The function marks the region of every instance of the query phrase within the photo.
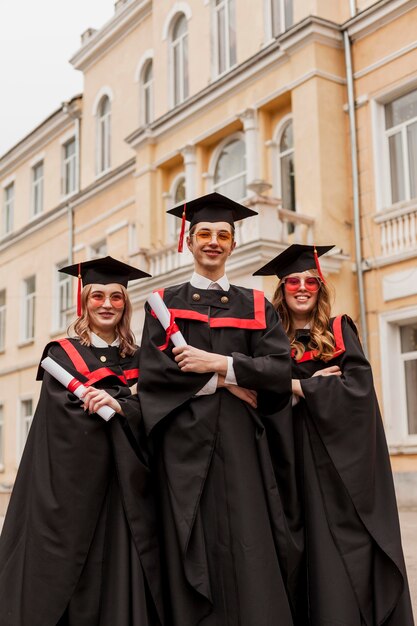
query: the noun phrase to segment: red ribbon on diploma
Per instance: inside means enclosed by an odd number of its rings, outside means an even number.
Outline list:
[[[83,383],[82,383],[78,380],[74,378],[69,382],[67,389],[71,392],[74,393],[76,389],[80,387]]]
[[[166,329],[166,340],[164,344],[158,347],[159,350],[163,351],[168,347],[170,339],[172,335],[179,331],[179,327],[177,325],[175,321],[174,316],[172,311],[170,311],[170,321],[169,325]]]

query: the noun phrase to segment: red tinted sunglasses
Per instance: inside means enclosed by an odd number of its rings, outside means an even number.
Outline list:
[[[123,294],[119,293],[114,293],[109,296],[105,296],[103,293],[97,292],[90,295],[89,298],[93,306],[98,308],[104,305],[107,298],[109,298],[112,307],[120,309],[124,307],[125,301]]]
[[[290,293],[295,293],[301,288],[302,284],[306,290],[310,292],[316,292],[320,289],[321,285],[321,279],[314,277],[307,277],[303,278],[295,277],[287,277],[283,282],[285,290]]]

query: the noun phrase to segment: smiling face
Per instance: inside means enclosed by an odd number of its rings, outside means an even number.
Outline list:
[[[195,271],[199,274],[208,278],[215,280],[224,275],[225,271],[225,264],[227,259],[235,248],[236,244],[233,238],[232,229],[231,225],[226,222],[199,222],[192,231],[192,233],[187,239],[187,245],[194,258]]]
[[[87,309],[89,320],[89,327],[97,335],[107,335],[115,334],[115,330],[123,315],[125,304],[125,300],[121,286],[117,282],[105,285],[99,284],[92,284],[87,300]]]
[[[320,280],[315,277],[311,272],[307,271],[299,273],[294,273],[286,276],[283,282],[284,296],[287,306],[294,321],[299,326],[300,324],[305,325],[311,318],[318,301],[320,286]],[[290,279],[299,279],[298,281]]]

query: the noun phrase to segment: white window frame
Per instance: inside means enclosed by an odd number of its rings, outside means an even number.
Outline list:
[[[23,279],[22,288],[22,317],[21,336],[23,342],[29,342],[33,341],[35,336],[36,306],[36,275],[34,274]],[[28,283],[33,277],[35,281],[35,289],[32,293],[27,293]],[[33,334],[31,335],[27,332],[31,327],[33,330]]]
[[[32,200],[31,204],[32,208],[32,218],[36,218],[43,212],[44,208],[44,160],[41,160],[32,166]],[[42,168],[41,175],[37,178],[37,173],[40,168]]]
[[[214,65],[213,70],[214,77],[218,77],[228,72],[231,68],[235,66],[237,62],[236,43],[236,36],[233,47],[230,38],[230,29],[234,24],[236,32],[235,4],[235,0],[220,0],[220,4],[216,4],[216,0],[212,0],[212,31],[214,35],[213,48]],[[225,66],[222,71],[220,67],[220,36],[218,14],[224,9],[224,31],[223,35],[225,43]]]
[[[71,136],[62,144],[62,192],[63,198],[68,198],[78,191],[78,156],[77,139],[76,135]],[[68,179],[67,172],[67,165],[72,173],[73,187],[67,190],[67,183]],[[69,157],[66,156],[66,152],[67,148],[70,143],[74,143],[74,153]]]
[[[402,84],[394,89],[385,90],[370,100],[370,104],[372,135],[372,146],[373,152],[375,197],[376,205],[376,211],[379,212],[395,207],[402,206],[409,204],[417,204],[417,199],[406,200],[395,204],[392,203],[391,176],[388,139],[386,133],[393,129],[385,130],[385,105],[402,96],[417,89],[417,75],[414,78]],[[407,179],[407,185],[409,185],[409,176]]]
[[[387,439],[391,452],[417,453],[417,435],[408,435],[407,405],[404,368],[402,364],[404,360],[401,353],[400,326],[417,321],[417,305],[392,311],[381,313],[379,317],[381,364],[381,379],[384,423]]]
[[[185,72],[185,68],[188,64],[186,50],[188,50],[188,25],[187,16],[184,12],[180,11],[175,14],[170,24],[169,49],[170,87],[170,98],[172,107],[178,106],[185,101],[189,94],[189,87],[188,66]],[[184,19],[186,23],[187,28],[186,32],[174,40],[174,31],[180,19]],[[176,79],[177,79],[175,63],[175,50],[178,46],[180,58],[178,83],[179,85],[179,94],[176,99]]]
[[[145,125],[151,124],[154,119],[154,72],[153,59],[148,59],[143,68],[141,76],[140,88],[141,94],[141,100],[142,122]],[[145,81],[145,77],[148,71],[149,67],[151,67],[152,75],[150,80]]]
[[[58,271],[69,264],[67,259],[55,265],[53,273],[53,292],[55,295],[53,302],[54,307],[52,316],[53,322],[53,327],[51,332],[54,334],[65,330],[69,324],[69,312],[72,308],[72,285],[71,276]],[[61,305],[64,303],[68,304],[66,308]]]
[[[13,231],[14,214],[15,192],[15,184],[13,180],[3,188],[3,204],[2,227],[2,236],[6,236]],[[10,191],[11,195],[9,196]]]
[[[103,175],[110,171],[111,167],[111,135],[112,107],[112,101],[110,97],[107,93],[104,93],[98,102],[96,116],[96,173],[98,177]],[[108,101],[109,105],[109,109],[106,113],[102,113],[105,101]]]
[[[7,292],[5,288],[0,289],[0,294],[4,293],[4,302],[3,306],[0,301],[0,353],[5,351],[6,339],[6,323],[7,299],[6,301],[7,296]]]
[[[19,398],[18,403],[18,415],[19,417],[18,422],[17,445],[18,443],[17,458],[19,462],[21,459],[30,429],[32,424],[34,413],[34,400],[33,396],[29,395],[24,395]],[[32,411],[31,415],[24,415],[24,411],[23,407],[25,402],[29,402],[33,403],[31,407]],[[27,423],[30,424],[28,428],[25,427]]]
[[[264,0],[264,12],[266,24],[266,38],[267,42],[271,41],[287,30],[293,26],[294,22],[294,15],[291,24],[287,24],[287,18],[286,13],[285,0]],[[280,22],[281,28],[279,33],[274,33],[273,22],[273,6],[272,8],[273,3],[277,3],[280,15]],[[294,3],[292,3],[292,12],[294,13]]]
[[[171,184],[169,192],[164,195],[167,211],[172,208],[178,203],[175,199],[178,188],[183,181],[186,185],[186,176],[185,172],[177,174]],[[167,239],[168,243],[172,244],[178,241],[178,238],[181,227],[181,220],[167,213],[166,215]]]
[[[5,407],[4,403],[0,401],[0,471],[4,471],[5,463],[5,418],[4,413]]]
[[[293,123],[293,133],[294,131],[294,123],[292,114],[288,114],[282,118],[276,127],[274,132],[272,144],[273,151],[272,156],[272,173],[273,189],[274,193],[277,197],[282,199],[282,191],[283,187],[282,182],[282,175],[281,160],[284,156],[288,156],[289,154],[293,154],[295,160],[295,146],[281,153],[280,145],[283,134],[290,123]],[[295,204],[294,211],[297,212],[297,194],[295,197]]]

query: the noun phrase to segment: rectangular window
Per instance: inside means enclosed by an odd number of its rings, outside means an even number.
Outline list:
[[[2,225],[2,235],[6,235],[10,233],[13,229],[14,211],[14,183],[10,183],[4,190],[3,214]]]
[[[36,276],[32,276],[24,280],[23,303],[23,340],[28,341],[33,339],[35,334],[35,310],[36,288]]]
[[[274,37],[278,37],[282,33],[290,28],[293,24],[293,0],[270,0],[271,25],[272,35]]]
[[[32,172],[32,212],[33,216],[38,216],[43,210],[43,197],[44,175],[44,166],[43,161],[33,167]]]
[[[385,133],[388,149],[390,171],[389,176],[391,191],[391,204],[413,199],[417,197],[417,89],[396,99],[385,105]]]
[[[69,195],[73,193],[77,190],[77,163],[76,140],[77,139],[73,138],[63,145],[63,191],[64,195]]]
[[[4,441],[5,437],[4,432],[4,409],[3,405],[0,404],[0,468],[3,468],[5,459],[4,458],[4,450],[5,446]]]
[[[5,349],[6,325],[6,290],[0,290],[0,352]]]
[[[58,283],[57,284],[56,313],[55,317],[56,327],[57,330],[65,329],[69,323],[68,315],[72,305],[71,280],[71,276],[57,271],[56,274]],[[57,270],[68,265],[68,261],[65,261],[57,265]]]
[[[33,399],[26,399],[21,401],[21,415],[20,426],[21,424],[20,433],[20,444],[21,452],[23,452],[32,422],[33,418]]]
[[[417,435],[417,342],[417,322],[405,325],[400,328],[401,352],[401,359],[404,370],[405,392],[407,415],[407,421],[408,435]]]
[[[236,63],[236,36],[234,6],[234,0],[216,0],[215,9],[216,54],[217,60],[217,73],[222,74]]]

